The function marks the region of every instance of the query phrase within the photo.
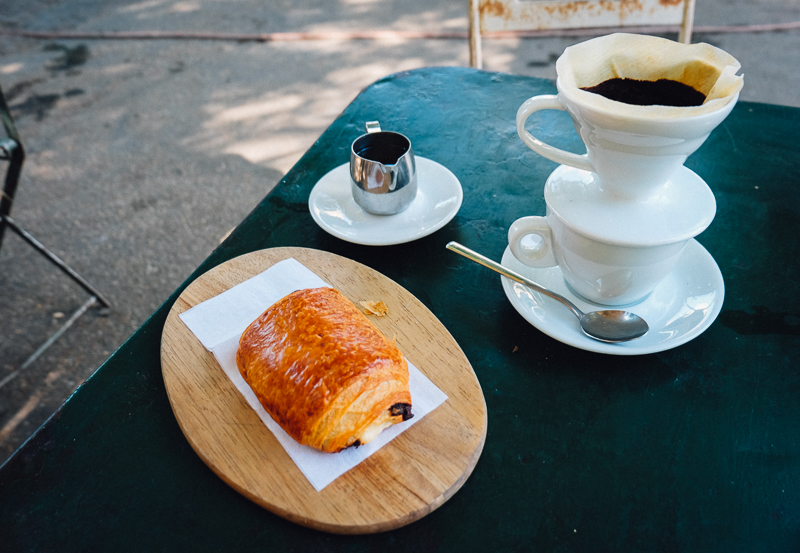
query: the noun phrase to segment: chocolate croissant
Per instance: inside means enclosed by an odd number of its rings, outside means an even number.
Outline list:
[[[336,289],[316,288],[293,292],[274,304],[246,329],[240,340],[236,361],[240,372],[270,416],[297,442],[327,452],[338,452],[345,448],[368,443],[384,429],[412,417],[407,362],[394,343],[388,340],[358,308]]]

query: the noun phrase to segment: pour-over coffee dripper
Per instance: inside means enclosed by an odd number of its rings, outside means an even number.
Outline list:
[[[698,149],[735,106],[743,79],[736,75],[740,64],[726,52],[705,44],[686,45],[655,37],[617,33],[569,47],[557,61],[557,95],[535,96],[524,103],[517,113],[517,129],[524,143],[539,154],[561,164],[549,177],[544,188],[547,216],[522,218],[513,224],[508,238],[516,258],[530,267],[560,266],[573,291],[602,305],[619,305],[645,298],[673,267],[689,240],[704,231],[714,218],[716,207],[714,195],[704,180],[683,165],[689,155]],[[615,77],[649,81],[664,79],[685,83],[706,96],[704,104],[690,107],[630,105],[585,90]],[[529,133],[524,124],[530,115],[541,109],[567,110],[588,152],[583,155],[567,152],[546,144]],[[523,248],[520,241],[530,234],[549,236],[553,232],[550,247]],[[551,230],[555,229],[568,228],[571,239]],[[554,257],[545,260],[545,250],[553,251]],[[657,261],[647,261],[658,252]]]
[[[557,95],[544,95],[531,98],[520,107],[517,116],[517,128],[522,141],[539,154],[556,162],[596,174],[596,182],[605,192],[623,199],[642,199],[658,192],[684,163],[687,157],[699,148],[709,135],[728,115],[736,103],[743,78],[735,74],[741,66],[733,57],[719,49],[705,44],[685,45],[656,37],[626,34],[613,34],[569,47],[557,61]],[[629,105],[583,90],[613,78],[624,78],[651,81],[662,79],[674,80],[690,86],[706,96],[706,101],[701,106],[687,107]],[[568,111],[587,150],[585,155],[570,153],[545,144],[526,130],[525,124],[529,116],[542,109],[555,109]]]

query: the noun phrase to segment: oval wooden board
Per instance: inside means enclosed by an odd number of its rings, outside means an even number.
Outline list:
[[[163,331],[161,352],[162,372],[171,406],[182,431],[197,454],[221,478],[240,493],[274,513],[296,523],[324,531],[349,534],[372,533],[394,529],[421,518],[443,504],[463,485],[475,466],[483,448],[487,425],[486,407],[480,385],[466,357],[448,331],[429,310],[404,288],[372,269],[351,260],[325,252],[301,248],[275,248],[247,254],[224,263],[198,278],[182,293],[170,311]],[[383,301],[389,308],[388,316],[370,318],[387,337],[396,337],[398,346],[408,359],[449,396],[446,402],[360,464],[317,493],[266,426],[239,393],[213,357],[179,319],[179,314],[292,256],[358,305],[363,300]]]

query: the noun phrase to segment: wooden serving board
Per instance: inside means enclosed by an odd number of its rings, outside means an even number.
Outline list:
[[[170,311],[163,331],[161,352],[162,372],[171,406],[182,431],[197,454],[221,478],[240,493],[274,513],[302,525],[334,533],[355,534],[387,531],[418,520],[444,503],[463,485],[476,464],[484,445],[487,425],[486,407],[480,385],[466,357],[448,331],[420,301],[392,280],[357,262],[325,252],[301,248],[276,248],[254,252],[228,261],[198,278],[182,293]],[[405,356],[448,396],[447,401],[360,464],[317,493],[279,443],[247,403],[212,356],[178,317],[180,313],[258,274],[286,258],[294,258],[357,304],[364,300],[383,301],[389,308],[389,315],[370,318],[387,337],[394,337]]]

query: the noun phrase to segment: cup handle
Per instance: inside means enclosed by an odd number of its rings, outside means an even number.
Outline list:
[[[552,267],[558,265],[553,254],[552,231],[545,217],[535,216],[519,218],[511,226],[508,233],[509,246],[513,254],[519,261],[528,266],[540,268]],[[530,235],[538,235],[541,240],[535,246],[523,245],[523,239]]]
[[[525,129],[525,123],[529,116],[537,111],[547,109],[566,110],[557,95],[539,95],[529,99],[521,105],[517,113],[516,120],[517,130],[520,137],[527,146],[542,156],[558,163],[591,172],[596,172],[586,154],[580,155],[562,150],[549,145],[538,139]]]

